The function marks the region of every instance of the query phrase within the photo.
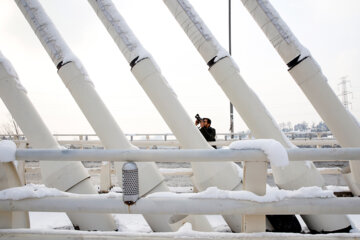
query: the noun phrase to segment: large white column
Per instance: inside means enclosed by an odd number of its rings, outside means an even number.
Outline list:
[[[21,84],[15,71],[8,61],[4,59],[0,64],[0,96],[25,135],[26,135],[31,145],[37,148],[55,148],[59,149],[60,147],[44,123],[29,99],[24,88]],[[68,161],[55,163],[43,161],[40,164],[43,181],[47,186],[57,188],[63,191],[81,193],[73,189],[80,184],[87,190],[86,193],[97,193],[96,189],[92,186],[89,175],[87,171],[80,162],[74,162]],[[104,214],[79,214],[67,213],[73,224],[83,229],[93,230],[97,229],[108,230],[115,230],[114,222],[110,215]]]
[[[360,126],[358,122],[351,113],[347,111],[329,85],[326,78],[323,74],[319,65],[311,55],[309,51],[302,45],[270,3],[268,0],[242,0],[243,3],[263,31],[267,37],[289,68],[289,72],[296,82],[300,87],[316,110],[325,122],[342,147],[360,147]],[[346,175],[351,191],[356,195],[360,195],[360,163],[355,161],[350,161],[351,174]]]
[[[129,143],[126,137],[105,105],[96,91],[93,84],[81,63],[73,54],[52,23],[38,2],[34,0],[28,1],[23,1],[17,0],[18,6],[22,11],[36,34],[56,66],[57,66],[59,75],[77,103],[92,127],[99,137],[106,149],[136,149],[136,147]],[[169,191],[164,181],[164,177],[160,174],[155,163],[151,162],[147,163],[138,163],[140,187],[139,185],[140,196],[143,196],[157,188],[162,191],[166,190]],[[162,221],[159,218],[153,219],[149,216],[145,216],[148,222],[155,231],[171,231],[168,222],[169,216],[165,216]],[[122,167],[122,163],[115,163],[115,167],[120,185],[122,181],[121,171]],[[79,189],[80,193],[85,191]]]
[[[97,193],[90,180],[87,171],[81,163],[67,162],[60,162],[56,164],[43,161],[40,165],[44,184],[48,186],[57,188],[64,191],[80,193]],[[15,105],[9,108],[22,130],[34,147],[43,148],[58,148],[60,147],[33,107],[27,96],[18,91],[16,94],[12,95]],[[69,49],[65,49],[65,54],[61,50],[62,46],[58,46],[56,40],[58,34],[51,35],[51,29],[48,29],[47,21],[48,19],[40,5],[37,1],[26,1],[18,0],[16,3],[36,33],[42,41],[43,45],[47,45],[46,49],[54,61],[63,60],[62,56],[64,55],[70,59],[73,57]],[[105,214],[85,214],[83,215],[68,213],[68,215],[73,224],[83,230],[105,230],[109,231],[116,230],[115,222],[111,215]],[[22,107],[16,107],[17,104]],[[18,102],[22,99],[22,103]]]
[[[0,211],[0,229],[21,228],[29,228],[30,226],[29,221],[29,217],[28,212],[14,212],[16,211],[8,212],[4,212]],[[17,171],[14,162],[8,163],[0,163],[0,191],[5,189],[14,187],[18,187],[22,185]],[[4,73],[6,72],[4,63],[4,59],[0,51],[0,96],[1,98],[2,92],[7,89],[2,87],[2,82],[6,80],[4,80]]]
[[[206,141],[196,127],[179,101],[175,93],[161,73],[159,68],[149,53],[145,50],[129,28],[124,20],[113,5],[109,0],[100,1],[88,0],[93,7],[126,59],[132,67],[132,72],[159,112],[174,134],[184,148],[201,149],[213,149]],[[233,164],[205,164],[193,164],[193,168],[199,189],[202,190],[215,183],[218,185],[227,185],[226,189],[232,189],[240,184],[241,180]],[[221,169],[227,169],[227,178],[235,177],[230,183],[224,183],[224,178],[220,174]],[[209,171],[204,171],[204,168],[211,165],[215,166]]]
[[[244,5],[253,17],[289,68],[289,72],[301,88],[316,110],[326,123],[329,128],[342,146],[347,147],[358,147],[360,144],[360,128],[356,119],[348,112],[344,108],[335,94],[327,83],[327,79],[322,73],[320,67],[312,57],[308,50],[302,46],[273,7],[268,0],[242,0]],[[302,216],[311,230],[329,232],[347,228],[350,224],[349,220],[341,216],[326,216],[325,219],[320,216]],[[353,180],[349,185],[354,194],[360,194],[359,188],[360,178],[360,164],[354,161],[350,161],[352,173],[349,177]]]
[[[178,22],[201,55],[209,67],[209,71],[228,97],[247,125],[255,138],[272,138],[282,143],[286,148],[290,148],[294,147],[279,128],[276,122],[257,96],[248,86],[241,76],[239,69],[231,57],[224,48],[222,48],[210,31],[187,0],[163,0]],[[324,180],[312,162],[308,161],[302,162],[291,162],[286,168],[280,168],[272,166],[274,179],[278,186],[285,189],[295,189],[307,186],[323,186]],[[339,230],[350,225],[345,216],[342,222],[337,216],[336,218],[339,223]],[[328,219],[328,216],[322,218]],[[326,223],[323,227],[326,229]],[[248,106],[250,101],[251,107]]]
[[[103,0],[97,1],[93,0],[89,0],[90,3],[110,34],[132,68],[131,70],[133,74],[178,140],[184,148],[201,149],[213,149],[203,137],[179,101],[175,93],[161,73],[159,68],[151,56],[142,46],[110,0]],[[194,183],[199,190],[204,190],[210,186],[216,186],[223,189],[232,190],[241,185],[241,180],[237,168],[234,163],[192,163],[194,175]]]

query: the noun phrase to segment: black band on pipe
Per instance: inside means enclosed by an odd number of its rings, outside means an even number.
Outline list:
[[[219,61],[224,58],[228,57],[229,56],[224,56],[216,61],[214,60],[218,57],[216,56],[210,60],[207,64],[209,67],[210,68],[214,65]]]
[[[216,63],[215,60],[215,58],[218,56],[216,56],[210,60],[207,64],[209,67],[210,68]]]
[[[60,68],[69,63],[73,61],[70,61],[63,63],[63,61],[62,61],[58,63],[56,67],[58,71],[59,69],[60,71]]]
[[[137,57],[133,59],[130,63],[130,67],[132,68],[136,65],[137,61],[139,58],[139,56],[137,56]]]
[[[307,56],[305,57],[299,60],[299,59],[301,55],[298,55],[298,56],[294,58],[294,59],[287,63],[288,68],[289,67],[288,71],[290,70],[297,65],[307,58],[309,57]]]

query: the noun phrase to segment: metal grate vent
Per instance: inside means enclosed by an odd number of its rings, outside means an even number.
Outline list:
[[[122,169],[123,185],[123,200],[126,204],[130,205],[135,203],[139,197],[139,188],[138,171],[137,164],[130,162],[124,164]]]

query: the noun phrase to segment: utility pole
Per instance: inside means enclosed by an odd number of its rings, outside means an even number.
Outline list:
[[[351,81],[347,80],[347,76],[340,77],[341,81],[338,85],[341,85],[341,91],[340,95],[342,99],[342,102],[346,110],[349,110],[349,106],[351,106],[351,103],[349,101],[349,97],[347,97],[353,93],[349,91],[348,91],[347,87],[347,83],[351,83],[349,82]]]
[[[229,36],[229,52],[230,56],[232,54],[231,47],[231,0],[228,0],[228,18]],[[233,105],[230,101],[230,130],[229,128],[231,135],[231,139],[235,138],[234,137],[233,132],[234,134],[234,118],[233,109]]]

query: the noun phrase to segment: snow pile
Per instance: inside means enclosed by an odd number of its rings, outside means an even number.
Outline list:
[[[11,63],[5,57],[0,50],[0,65],[4,65],[3,66],[8,75],[14,79],[15,81],[16,87],[20,90],[25,92],[26,94],[27,92],[26,90],[21,83],[17,74]]]
[[[16,148],[16,144],[12,141],[6,140],[2,140],[4,141],[0,141],[0,162],[10,162],[15,161]]]
[[[20,187],[16,187],[7,189],[0,191],[0,200],[18,200],[30,198],[41,198],[48,197],[63,196],[67,196],[70,194],[61,191],[54,188],[48,188],[43,185],[29,184],[28,185]]]
[[[229,191],[221,190],[215,187],[211,187],[204,191],[197,194],[190,198],[212,198],[229,199],[246,200],[258,202],[274,202],[292,198],[331,198],[335,197],[332,191],[328,190],[323,190],[319,187],[304,187],[294,191],[279,189],[277,187],[273,187],[267,186],[266,193],[264,196],[259,196],[251,192],[247,191]]]
[[[267,156],[267,157],[273,166],[281,167],[289,164],[288,156],[286,150],[279,142],[272,139],[259,139],[255,140],[248,140],[236,141],[230,144],[228,148],[235,150],[262,150]]]
[[[235,191],[221,190],[216,187],[210,187],[202,192],[196,193],[174,194],[176,193],[162,192],[154,193],[147,196],[146,198],[157,198],[161,197],[174,198],[181,198],[204,199],[214,198],[217,199],[224,199],[245,200],[257,202],[273,202],[280,201],[285,199],[302,198],[334,198],[335,196],[331,190],[323,190],[322,188],[314,186],[315,187],[304,187],[294,191],[279,189],[276,187],[267,186],[266,193],[264,196],[259,196],[251,192],[247,191]]]

